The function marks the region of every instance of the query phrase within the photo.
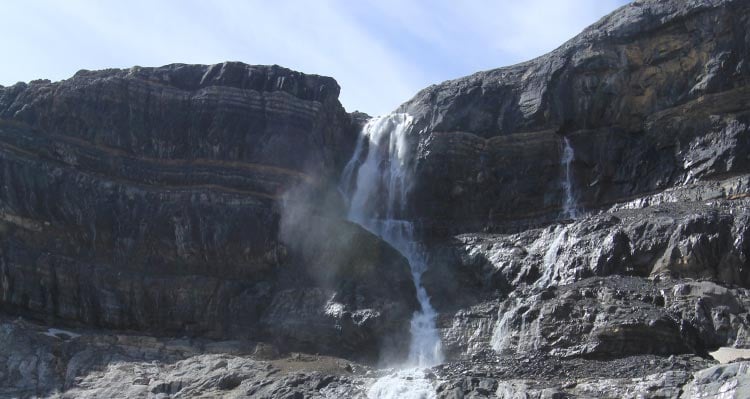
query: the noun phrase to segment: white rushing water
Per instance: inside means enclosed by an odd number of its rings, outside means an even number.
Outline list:
[[[550,231],[550,234],[554,234],[554,238],[544,255],[543,270],[542,276],[533,284],[540,288],[545,288],[557,284],[561,277],[561,271],[563,267],[558,260],[560,252],[568,237],[568,226],[563,225],[553,231]]]
[[[572,162],[575,158],[575,154],[568,138],[563,136],[563,153],[561,159],[561,163],[563,167],[565,175],[562,184],[565,197],[563,205],[563,216],[569,219],[576,219],[580,216],[580,212],[578,208],[577,199],[574,190],[572,167]]]
[[[368,398],[375,399],[432,399],[437,397],[435,390],[426,374],[421,370],[404,370],[378,379],[370,388],[367,394]]]
[[[346,166],[342,175],[342,190],[349,199],[348,219],[361,225],[381,237],[399,251],[409,262],[421,310],[413,315],[411,322],[411,340],[408,367],[428,367],[441,363],[443,359],[441,342],[435,324],[436,313],[421,282],[422,275],[427,267],[424,251],[416,239],[413,223],[403,219],[410,183],[410,168],[411,154],[406,136],[411,126],[412,118],[406,114],[393,114],[382,117],[374,118],[366,124],[350,161]]]
[[[413,368],[402,370],[395,374],[381,378],[373,385],[368,393],[369,398],[430,398],[435,396],[431,383],[419,369],[436,365],[443,361],[442,345],[435,324],[436,313],[421,282],[422,275],[427,268],[425,253],[416,239],[413,222],[403,219],[411,182],[410,163],[412,155],[408,146],[407,136],[413,120],[408,114],[392,114],[387,116],[372,119],[365,126],[351,159],[343,171],[340,189],[349,200],[348,218],[381,237],[395,248],[408,260],[421,309],[413,314],[410,327],[411,337],[408,361],[403,367]]]

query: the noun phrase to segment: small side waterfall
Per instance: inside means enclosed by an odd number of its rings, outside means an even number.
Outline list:
[[[381,237],[399,251],[409,262],[421,310],[414,313],[411,322],[411,339],[408,366],[415,367],[428,367],[441,363],[443,359],[441,342],[435,324],[436,313],[421,282],[422,275],[427,267],[424,251],[416,240],[413,224],[404,218],[407,195],[410,188],[410,165],[411,157],[406,136],[412,124],[412,118],[406,114],[393,114],[373,119],[366,124],[356,146],[353,156],[343,171],[341,179],[341,190],[349,200],[348,218]]]
[[[563,137],[563,153],[561,159],[561,164],[564,170],[564,178],[562,184],[565,197],[563,204],[563,216],[569,219],[577,219],[580,215],[580,211],[578,207],[578,201],[574,189],[572,167],[572,162],[575,158],[575,154],[568,137]]]
[[[554,233],[550,230],[550,235],[555,237],[545,253],[543,264],[544,270],[541,277],[534,283],[534,285],[541,288],[545,288],[553,285],[557,285],[556,281],[560,281],[560,275],[562,266],[558,264],[558,260],[561,249],[568,238],[569,226],[563,225],[554,231]]]
[[[539,340],[529,340],[522,336],[526,330],[539,330],[539,319],[535,319],[530,324],[526,323],[525,317],[521,316],[521,324],[519,332],[514,333],[512,324],[521,305],[515,302],[507,303],[506,312],[499,317],[491,339],[491,346],[497,352],[507,351],[513,343],[515,346],[514,350],[520,352],[537,348],[541,346]],[[544,253],[542,268],[542,274],[533,285],[541,289],[557,284],[561,277],[561,266],[557,259],[568,238],[569,229],[568,225],[562,225],[549,231],[549,244]],[[562,145],[562,155],[560,161],[563,171],[561,185],[563,189],[564,198],[560,217],[573,220],[581,217],[581,211],[578,204],[578,200],[574,188],[574,179],[572,167],[572,163],[575,158],[575,153],[568,137],[563,136]]]

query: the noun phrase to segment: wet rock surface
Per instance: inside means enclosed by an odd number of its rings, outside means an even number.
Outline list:
[[[511,235],[461,235],[452,239],[453,251],[446,251],[450,244],[440,244],[425,284],[431,292],[443,292],[436,304],[448,315],[454,306],[453,297],[472,298],[473,303],[444,318],[445,342],[457,353],[470,353],[490,345],[497,350],[526,351],[543,347],[562,356],[616,356],[640,353],[705,353],[709,349],[724,346],[745,347],[748,330],[748,285],[742,276],[749,266],[745,242],[748,230],[747,199],[714,199],[706,201],[661,203],[636,210],[621,206],[563,225],[555,225]],[[472,282],[458,289],[451,283],[457,279]]]
[[[714,366],[708,353],[722,347],[747,348],[750,300],[747,282],[742,275],[748,269],[746,174],[725,179],[698,182],[594,212],[575,221],[512,234],[465,234],[434,243],[432,266],[423,280],[441,314],[439,323],[446,352],[454,361],[440,369],[449,380],[435,385],[444,397],[708,397],[722,393],[730,397],[744,397],[748,375],[743,362]]]

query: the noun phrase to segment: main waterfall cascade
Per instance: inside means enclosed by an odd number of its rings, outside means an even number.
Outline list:
[[[348,218],[381,237],[395,248],[408,260],[421,309],[412,316],[410,332],[411,336],[410,349],[407,367],[429,367],[443,362],[442,346],[435,324],[436,313],[421,282],[421,277],[427,267],[424,251],[416,239],[413,223],[403,218],[410,184],[410,163],[412,156],[408,146],[407,135],[412,124],[412,117],[406,114],[391,114],[370,120],[364,127],[352,157],[342,173],[341,190],[349,200]]]

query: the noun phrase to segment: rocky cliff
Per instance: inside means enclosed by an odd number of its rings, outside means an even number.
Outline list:
[[[483,229],[510,231],[557,218],[563,197],[561,182],[562,136],[567,136],[576,154],[572,166],[577,195],[582,207],[595,208],[697,179],[746,171],[749,165],[747,123],[750,41],[747,1],[637,1],[607,16],[553,52],[521,64],[480,73],[428,87],[399,109],[416,117],[413,138],[419,151],[416,161],[417,185],[412,196],[415,216],[433,225],[431,233],[442,227],[453,233]]]
[[[2,246],[0,250],[0,295],[4,310],[49,321],[78,322],[91,326],[146,331],[159,334],[257,338],[264,337],[307,350],[352,355],[352,348],[368,348],[363,355],[376,357],[381,340],[404,335],[415,302],[408,266],[396,251],[354,224],[323,217],[305,226],[323,233],[319,241],[281,240],[280,221],[294,214],[291,203],[282,202],[282,196],[292,190],[305,193],[312,201],[352,150],[358,128],[337,100],[339,88],[332,78],[305,75],[282,68],[228,63],[209,66],[185,65],[78,73],[62,82],[36,81],[0,89],[0,167],[3,180],[0,196]],[[299,256],[302,250],[328,257],[327,275],[322,279],[321,266]],[[373,285],[372,275],[385,276],[389,284]]]
[[[63,82],[38,81],[0,89],[0,305],[0,396],[308,397],[541,398],[590,397],[748,397],[750,387],[750,321],[750,2],[743,0],[645,0],[623,6],[549,54],[533,60],[428,87],[407,102],[366,138],[404,141],[369,158],[371,144],[363,138],[354,150],[366,116],[346,113],[338,101],[338,86],[334,80],[273,67],[228,63],[210,66],[181,65],[79,73]],[[345,168],[345,185],[372,182],[361,202],[381,214],[384,183],[399,185],[397,225],[415,227],[421,242],[408,244],[427,268],[421,276],[419,302],[407,259],[385,241],[341,216],[346,204],[335,186]],[[429,303],[438,314],[429,331],[438,333],[446,363],[417,372],[374,367],[399,365],[410,344],[410,317]],[[367,163],[368,180],[352,177]],[[407,161],[399,170],[392,153]]]

